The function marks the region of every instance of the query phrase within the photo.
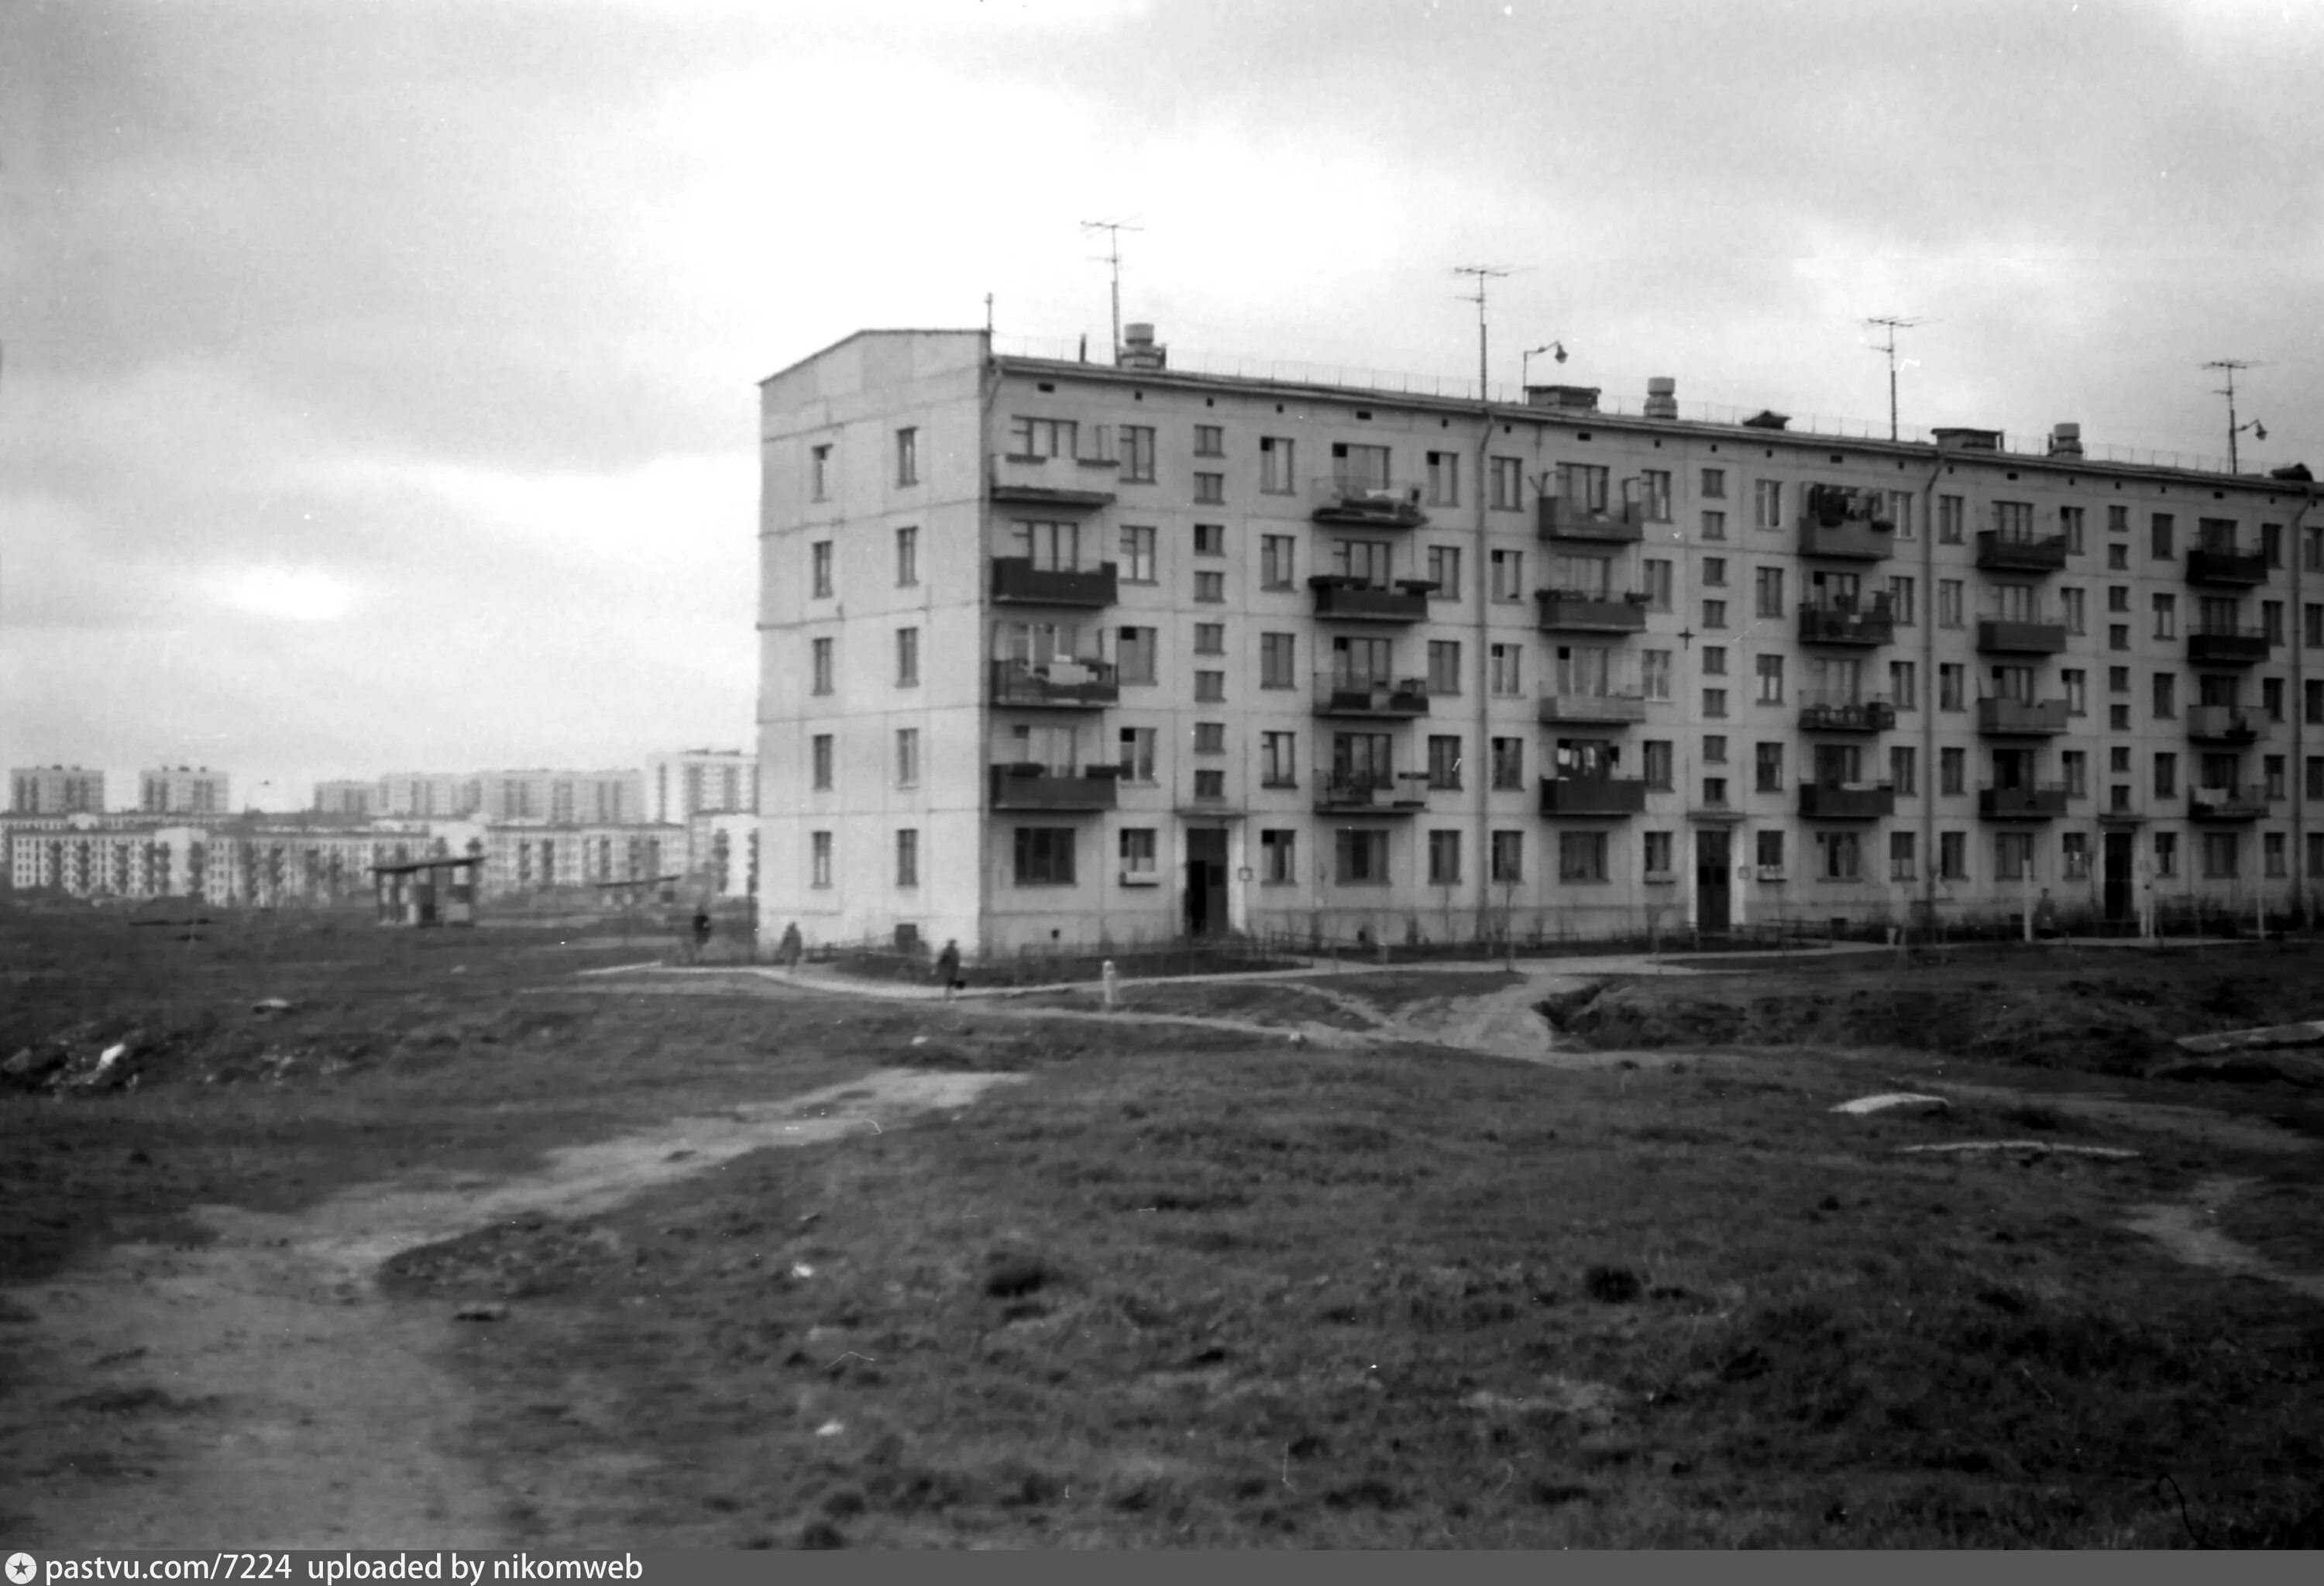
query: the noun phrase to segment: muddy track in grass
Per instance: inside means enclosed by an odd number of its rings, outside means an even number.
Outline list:
[[[465,1388],[438,1361],[462,1323],[443,1308],[386,1298],[376,1283],[381,1264],[396,1254],[526,1213],[576,1216],[604,1211],[651,1186],[714,1169],[746,1151],[867,1135],[901,1116],[965,1106],[988,1088],[1022,1076],[888,1070],[780,1102],[750,1104],[553,1153],[543,1170],[515,1179],[408,1180],[351,1191],[291,1216],[201,1208],[207,1244],[121,1244],[51,1280],[0,1295],[0,1351],[14,1359],[11,1427],[0,1438],[0,1520],[14,1543],[81,1548],[315,1548],[515,1545],[505,1510],[523,1497],[457,1454],[472,1410]]]

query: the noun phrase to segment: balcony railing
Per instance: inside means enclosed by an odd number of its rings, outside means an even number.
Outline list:
[[[1799,785],[1799,813],[1803,817],[1826,819],[1869,819],[1885,817],[1894,814],[1895,796],[1892,783],[1833,783],[1804,781]]]
[[[1314,777],[1314,809],[1319,813],[1360,812],[1381,816],[1408,816],[1425,807],[1424,784],[1426,773],[1375,773],[1336,771],[1318,769]]]
[[[1871,560],[1885,559],[1893,555],[1895,533],[1885,493],[1832,485],[1810,485],[1801,516],[1799,550],[1803,555],[1839,558]]]
[[[2030,783],[2015,787],[1982,787],[1979,791],[1979,814],[1982,818],[2006,820],[2034,820],[2052,818],[2064,815],[2068,792],[2066,783]]]
[[[1977,700],[1978,729],[1982,733],[1996,735],[2052,735],[2068,730],[2068,703],[2063,699],[2032,701],[1998,697],[1988,697]]]
[[[1537,500],[1537,537],[1543,539],[1566,539],[1634,544],[1643,539],[1642,510],[1637,503],[1618,502],[1594,507],[1585,502],[1547,494]]]
[[[2201,664],[2246,665],[2266,661],[2273,641],[2264,629],[2227,626],[2201,628],[2188,633],[2188,657],[2191,663]]]
[[[991,703],[997,707],[1083,710],[1105,708],[1119,704],[1119,678],[1115,665],[1101,660],[1055,660],[1044,663],[1003,659],[991,662]]]
[[[1984,570],[2025,572],[2050,572],[2064,568],[2069,543],[2065,535],[2039,536],[1986,530],[1978,532],[1975,566]]]
[[[1109,561],[1093,569],[1065,570],[1036,567],[1029,558],[997,557],[992,559],[992,599],[997,603],[1100,608],[1115,604],[1118,597],[1118,565]]]
[[[1406,719],[1429,715],[1430,696],[1426,679],[1408,678],[1397,680],[1338,678],[1330,673],[1317,673],[1314,678],[1314,715]]]
[[[1644,630],[1647,607],[1643,595],[1591,595],[1575,592],[1552,589],[1536,592],[1539,610],[1538,627],[1542,632],[1631,632]]]
[[[2254,743],[2261,735],[2261,725],[2255,717],[2236,706],[2196,705],[2187,708],[2188,736],[2192,741],[2242,744]]]
[[[1639,814],[1644,811],[1646,785],[1643,779],[1609,777],[1545,777],[1540,779],[1540,813],[1545,816],[1622,816]]]
[[[2239,586],[2255,586],[2266,583],[2269,572],[2264,549],[2238,550],[2230,546],[2199,546],[2189,549],[2186,560],[2186,576],[2189,583]]]
[[[1411,623],[1426,619],[1427,599],[1434,585],[1423,581],[1401,580],[1393,587],[1378,586],[1341,575],[1317,575],[1307,580],[1315,598],[1314,615],[1320,619]]]
[[[996,453],[989,457],[989,493],[993,502],[1048,506],[1075,512],[1092,511],[1111,503],[1117,498],[1111,486],[1119,471],[1118,460],[1025,456]]]
[[[1424,527],[1430,521],[1420,505],[1422,493],[1416,485],[1398,481],[1373,482],[1337,474],[1311,480],[1312,521],[1364,527],[1397,529]]]
[[[997,812],[1073,812],[1109,810],[1117,807],[1118,767],[1056,767],[1017,761],[991,767],[991,807]]]
[[[2190,819],[2200,821],[2228,822],[2246,822],[2261,818],[2267,814],[2265,803],[2255,788],[2226,787],[2190,789]]]
[[[1800,642],[1857,645],[1885,645],[1894,642],[1895,620],[1889,596],[1885,593],[1874,596],[1868,604],[1832,602],[1801,604],[1797,615],[1797,637]]]
[[[1538,700],[1537,719],[1544,724],[1624,724],[1643,722],[1646,713],[1642,691],[1595,694],[1546,694]]]
[[[1832,733],[1877,733],[1894,729],[1897,715],[1892,704],[1883,696],[1861,696],[1847,698],[1803,698],[1799,713],[1799,725],[1803,730]]]
[[[1977,628],[1977,649],[1983,652],[2015,653],[2061,653],[2065,648],[2067,634],[2064,623],[2031,619],[1979,618]]]

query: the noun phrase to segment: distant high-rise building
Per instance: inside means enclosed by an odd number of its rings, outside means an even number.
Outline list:
[[[480,779],[476,776],[450,773],[389,772],[378,779],[378,799],[372,813],[392,816],[456,819],[477,812],[482,798]]]
[[[174,768],[165,767],[141,770],[139,810],[150,814],[224,815],[231,812],[230,777],[226,771],[181,765]]]
[[[758,808],[756,758],[739,750],[700,749],[647,756],[645,776],[647,817],[653,822],[681,824],[700,814],[755,813]]]
[[[635,770],[573,771],[540,769],[486,771],[478,778],[481,797],[477,813],[489,821],[540,821],[561,825],[578,823],[610,825],[637,824],[644,818],[643,778]]]
[[[105,807],[104,771],[74,766],[19,768],[12,770],[11,814],[21,815],[54,815],[102,812]]]
[[[318,782],[315,786],[313,809],[321,814],[364,818],[383,811],[384,802],[383,784],[375,780],[340,779]]]

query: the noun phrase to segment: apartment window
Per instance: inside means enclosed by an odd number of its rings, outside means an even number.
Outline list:
[[[1431,885],[1451,886],[1458,883],[1461,878],[1461,834],[1458,831],[1436,829],[1427,833],[1428,881]]]
[[[2304,769],[2304,797],[2310,801],[2324,800],[2324,756],[2310,755],[2306,758]]]
[[[1821,879],[1828,881],[1856,881],[1858,877],[1860,863],[1860,844],[1858,834],[1851,831],[1821,831],[1816,834],[1819,854],[1819,869]]]
[[[2153,638],[2167,640],[2176,637],[2176,616],[2175,595],[2166,593],[2156,593],[2152,598],[2152,612],[2153,622]]]
[[[1267,732],[1260,734],[1261,764],[1260,770],[1261,786],[1270,788],[1292,788],[1296,786],[1296,733],[1288,732]]]
[[[1119,548],[1120,581],[1129,583],[1149,584],[1156,582],[1156,529],[1150,526],[1124,525],[1120,531]]]
[[[1074,457],[1077,452],[1078,424],[1073,420],[1017,416],[1012,419],[1010,437],[1010,456],[1029,460]]]
[[[1781,512],[1782,484],[1779,481],[1758,480],[1754,484],[1754,527],[1763,530],[1778,530],[1783,527]]]
[[[1707,467],[1701,470],[1700,479],[1701,484],[1700,494],[1710,499],[1724,499],[1726,493],[1726,471],[1722,468]]]
[[[2126,651],[2130,648],[2129,625],[2126,623],[2109,624],[2108,632],[2109,649],[2117,651]]]
[[[2060,521],[2066,543],[2067,554],[2080,555],[2085,549],[2085,510],[2078,506],[2064,506],[2060,508]]]
[[[1118,767],[1120,779],[1139,784],[1152,784],[1157,780],[1156,758],[1157,729],[1150,727],[1126,727],[1120,730]]]
[[[2151,539],[2150,554],[2154,560],[2171,559],[2174,557],[2173,539],[2173,518],[2172,514],[2155,512],[2151,519]]]
[[[2110,543],[2107,548],[2107,568],[2110,571],[2127,571],[2129,567],[2128,546],[2121,543]]]
[[[1224,456],[1223,426],[1198,424],[1194,427],[1195,456],[1218,457]]]
[[[1215,800],[1224,798],[1224,771],[1220,770],[1198,770],[1194,772],[1194,798],[1202,800]]]
[[[1490,833],[1490,881],[1496,884],[1514,884],[1523,882],[1524,834],[1519,831],[1496,830]]]
[[[1259,442],[1261,493],[1285,494],[1295,493],[1296,489],[1295,472],[1296,449],[1294,441],[1288,438],[1262,437]]]
[[[1645,782],[1649,788],[1666,790],[1674,786],[1674,744],[1669,741],[1647,741],[1643,747],[1643,774]]]
[[[1645,699],[1667,701],[1673,697],[1673,680],[1672,652],[1665,650],[1648,650],[1641,652],[1642,692]]]
[[[2303,605],[2303,643],[2306,648],[2324,648],[2324,604],[2308,603]]]
[[[1157,833],[1154,828],[1124,828],[1118,834],[1118,853],[1121,872],[1125,879],[1131,876],[1154,876],[1157,870]]]
[[[1702,582],[1706,587],[1724,587],[1727,583],[1727,559],[1723,558],[1704,558],[1702,563]]]
[[[812,786],[815,790],[823,791],[830,790],[834,784],[834,734],[816,734],[811,740]]]
[[[818,889],[828,889],[832,884],[833,833],[826,830],[810,832],[811,853],[811,867],[810,886]]]
[[[2301,529],[2301,564],[2304,569],[2311,571],[2324,570],[2324,527],[2310,526]]]
[[[2271,644],[2282,644],[2285,635],[2285,606],[2283,602],[2269,600],[2261,602],[2262,636]]]
[[[2070,798],[2087,798],[2089,794],[2089,772],[2087,752],[2070,750],[2062,752],[2061,759],[2066,794]]]
[[[898,486],[908,486],[918,483],[917,461],[917,428],[901,428],[895,432]]]
[[[1448,451],[1430,451],[1425,454],[1427,501],[1430,505],[1452,506],[1459,503],[1459,453]]]
[[[818,638],[811,641],[812,671],[811,691],[816,696],[829,696],[833,691],[833,652],[834,640],[830,638]]]
[[[917,787],[920,779],[920,738],[919,728],[896,729],[895,737],[895,770],[897,785],[901,788]]]
[[[1523,552],[1496,549],[1489,552],[1489,565],[1491,582],[1491,599],[1502,602],[1514,602],[1525,599],[1523,586]]]
[[[1966,881],[1967,833],[1954,831],[1939,833],[1939,877],[1942,880],[1954,881]]]
[[[1560,831],[1559,835],[1559,880],[1563,882],[1600,882],[1608,880],[1607,860],[1608,834],[1601,831]]]
[[[1779,742],[1760,742],[1755,744],[1755,790],[1761,792],[1780,792],[1783,788],[1784,745]]]
[[[911,828],[901,828],[896,832],[896,886],[906,889],[916,888],[918,881],[918,830]]]
[[[1914,498],[1911,493],[1904,491],[1891,491],[1886,493],[1886,510],[1895,526],[1894,534],[1898,541],[1909,541],[1917,539],[1913,511]]]
[[[2238,873],[2238,846],[2236,834],[2229,832],[2207,832],[2200,834],[2203,873],[2207,879],[2234,879]]]
[[[2153,792],[2156,798],[2166,799],[2175,798],[2177,793],[2177,754],[2171,752],[2157,752],[2153,757]]]
[[[897,569],[897,583],[899,587],[918,586],[917,554],[919,530],[916,527],[904,527],[895,530]]]
[[[1784,864],[1784,833],[1781,830],[1762,829],[1755,833],[1755,861],[1763,871],[1781,873]]]
[[[2159,831],[2153,834],[2154,855],[2154,871],[2158,878],[2172,878],[2178,874],[2178,848],[2176,833]]]
[[[1335,832],[1336,881],[1342,885],[1384,884],[1388,881],[1388,834],[1385,831],[1342,828]]]
[[[2032,878],[2034,835],[2030,833],[2005,833],[1995,834],[1996,878],[2009,882]]]
[[[1496,456],[1489,458],[1490,476],[1490,506],[1497,510],[1519,510],[1522,505],[1522,460],[1515,457]]]
[[[1966,517],[1965,498],[1956,495],[1938,496],[1938,540],[1940,544],[1963,544]]]
[[[2157,673],[2152,678],[2152,715],[2160,721],[2175,717],[2175,674]]]
[[[1910,881],[1916,879],[1916,834],[1909,831],[1892,831],[1888,837],[1890,879],[1894,881]]]
[[[1391,466],[1390,451],[1388,447],[1334,442],[1332,447],[1333,482],[1341,491],[1382,490],[1389,486]]]
[[[1194,625],[1194,652],[1204,655],[1222,655],[1225,651],[1225,624],[1198,622]]]
[[[1514,737],[1494,737],[1490,742],[1492,788],[1501,790],[1521,789],[1523,786],[1523,739]]]
[[[2310,879],[2324,878],[2324,834],[2310,833],[2306,835],[2306,874]]]
[[[1194,575],[1194,601],[1202,604],[1223,604],[1225,597],[1223,571],[1197,571]]]
[[[1194,500],[1198,504],[1222,504],[1225,501],[1223,473],[1197,472],[1194,475]]]
[[[1712,808],[1725,808],[1728,803],[1728,786],[1727,778],[1706,776],[1702,784],[1702,802]]]
[[[813,598],[830,598],[833,594],[833,541],[818,540],[811,544],[811,593]]]
[[[1157,631],[1151,627],[1126,627],[1119,629],[1117,636],[1117,671],[1120,682],[1124,685],[1151,686],[1157,682]]]
[[[2309,679],[2303,681],[2303,722],[2307,724],[2324,724],[2324,681]]]
[[[1462,786],[1462,739],[1457,735],[1431,735],[1428,740],[1428,788],[1437,790],[1459,790]]]
[[[1781,567],[1764,567],[1756,569],[1755,576],[1756,613],[1758,617],[1781,619],[1786,615],[1784,606],[1784,571]]]
[[[1296,832],[1286,829],[1262,829],[1260,834],[1261,880],[1264,884],[1279,885],[1296,883]]]
[[[1778,654],[1762,654],[1756,657],[1757,702],[1763,704],[1780,704],[1784,697],[1784,658]]]
[[[1046,885],[1070,886],[1075,882],[1074,845],[1075,830],[1072,827],[1017,827],[1014,834],[1015,884],[1021,887]]]
[[[1960,663],[1940,663],[1938,669],[1939,696],[1938,707],[1941,711],[1958,712],[1965,709],[1966,667]]]
[[[1937,584],[1937,622],[1940,627],[1959,629],[1964,625],[1964,581],[1954,579],[1940,579]]]
[[[1702,669],[1703,675],[1712,677],[1723,677],[1727,675],[1728,649],[1724,646],[1707,646],[1702,654]]]
[[[1891,661],[1888,665],[1889,688],[1893,708],[1900,714],[1916,711],[1918,705],[1917,663],[1913,661]]]
[[[1643,563],[1644,592],[1647,607],[1651,611],[1666,612],[1673,610],[1673,564],[1667,559],[1646,558]]]
[[[2284,834],[2277,831],[2262,834],[2264,876],[2269,879],[2285,879],[2288,875],[2286,842]]]
[[[2062,616],[2067,632],[2074,636],[2087,633],[2085,590],[2079,588],[2064,588],[2060,591]]]
[[[1198,754],[1222,754],[1226,748],[1226,728],[1224,723],[1199,722],[1194,726],[1194,752]]]
[[[833,448],[829,443],[810,447],[810,481],[811,499],[817,502],[826,501],[829,496],[831,455]]]
[[[1337,575],[1361,579],[1370,587],[1385,587],[1389,581],[1392,549],[1387,542],[1342,539],[1333,540],[1332,552],[1333,570]]]
[[[1261,675],[1260,685],[1262,688],[1290,688],[1296,687],[1296,636],[1288,633],[1262,633],[1261,638]]]
[[[1268,589],[1286,589],[1293,587],[1296,582],[1296,537],[1278,535],[1262,535],[1260,539],[1260,568],[1262,586]]]
[[[2072,832],[2064,834],[2061,845],[2062,874],[2065,880],[2088,880],[2089,875],[2089,853],[2088,833]]]
[[[2107,587],[2107,609],[2110,613],[2128,614],[2131,610],[2131,590],[2127,585],[2112,585]]]
[[[1641,499],[1645,520],[1651,522],[1668,522],[1672,521],[1673,476],[1668,470],[1642,470],[1640,477]]]
[[[1197,702],[1207,703],[1223,702],[1226,698],[1224,671],[1198,669],[1194,673],[1194,697]]]
[[[2287,770],[2287,759],[2282,755],[2267,755],[2263,758],[2263,797],[2270,801],[2282,799],[2286,797]]]
[[[1432,696],[1458,696],[1461,692],[1461,645],[1459,641],[1430,641],[1427,646],[1428,669],[1428,686]]]
[[[1727,627],[1727,602],[1722,599],[1705,599],[1702,603],[1702,626],[1707,629],[1723,629]]]
[[[1960,747],[1941,747],[1940,751],[1940,796],[1963,796],[1966,785],[1966,750]]]
[[[908,687],[917,687],[918,683],[918,643],[919,631],[916,626],[896,630],[897,686]]]
[[[1513,696],[1524,692],[1522,671],[1522,646],[1515,644],[1492,644],[1489,648],[1489,690],[1494,696]]]
[[[1705,687],[1702,692],[1702,713],[1707,718],[1722,719],[1728,715],[1728,691],[1723,688]]]
[[[1196,523],[1194,527],[1194,549],[1196,556],[1217,557],[1225,555],[1225,528],[1223,524],[1207,523]]]
[[[1704,510],[1701,514],[1701,538],[1707,541],[1724,541],[1727,538],[1727,515],[1724,511]]]
[[[2131,708],[2129,705],[2117,703],[2108,705],[2108,730],[2115,732],[2127,732],[2131,730]]]
[[[2279,677],[2262,679],[2263,708],[2273,723],[2285,720],[2284,696],[2284,680]]]
[[[1458,601],[1461,589],[1461,549],[1449,546],[1429,546],[1426,551],[1426,577],[1434,586],[1430,598]]]
[[[1887,583],[1893,618],[1897,626],[1912,626],[1917,624],[1917,586],[1915,577],[1906,576],[1892,576]]]
[[[1670,877],[1674,871],[1674,834],[1668,831],[1647,831],[1643,834],[1642,854],[1643,869],[1648,880]]]
[[[2068,714],[2078,716],[2087,715],[2087,672],[2079,669],[2062,669],[2060,674]]]
[[[1125,482],[1151,483],[1156,479],[1156,432],[1152,426],[1122,425],[1119,429],[1121,469],[1120,476]]]
[[[1559,495],[1580,510],[1591,512],[1605,512],[1609,505],[1610,470],[1608,466],[1568,462],[1556,465],[1556,477]]]

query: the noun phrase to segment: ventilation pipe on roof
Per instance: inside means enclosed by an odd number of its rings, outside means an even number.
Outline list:
[[[2084,455],[2079,423],[2061,422],[2053,425],[2048,443],[2047,452],[2050,456],[2080,457]]]
[[[1678,417],[1675,398],[1675,381],[1674,377],[1657,376],[1647,380],[1647,392],[1643,411],[1646,418],[1658,420],[1674,420]]]
[[[1155,326],[1149,322],[1136,322],[1123,326],[1123,346],[1117,356],[1119,367],[1144,370],[1161,370],[1167,367],[1167,347],[1155,340]]]

